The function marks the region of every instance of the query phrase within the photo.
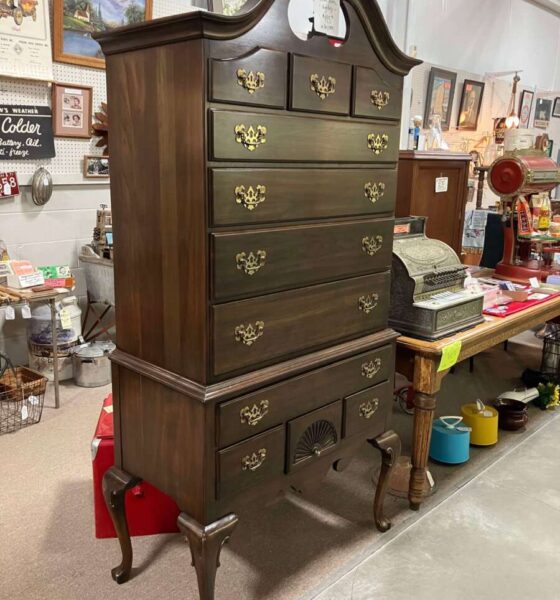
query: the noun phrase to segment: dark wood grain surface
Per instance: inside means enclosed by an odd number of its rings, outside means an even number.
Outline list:
[[[353,115],[363,117],[395,119],[399,120],[401,115],[402,99],[402,78],[384,69],[370,69],[362,67],[355,67],[355,84],[353,110]],[[380,105],[376,105],[372,100],[372,93],[382,93],[382,101]]]
[[[393,404],[393,381],[384,382],[351,395],[344,400],[344,436],[351,436],[365,432],[372,438],[387,430],[387,420]]]

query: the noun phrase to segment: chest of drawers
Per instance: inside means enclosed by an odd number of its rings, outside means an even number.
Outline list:
[[[383,495],[400,443],[389,427],[394,369],[394,334],[387,325],[402,78],[416,62],[402,54],[392,42],[377,5],[368,0],[343,0],[348,33],[343,44],[334,45],[322,34],[302,41],[292,34],[287,18],[288,0],[264,0],[234,20],[209,13],[190,13],[98,35],[107,60],[108,98],[111,122],[111,187],[114,222],[117,349],[112,355],[117,465],[105,476],[105,494],[121,543],[123,561],[112,573],[118,583],[128,579],[133,558],[124,509],[124,492],[142,477],[173,497],[183,511],[178,521],[189,541],[202,600],[213,599],[218,553],[238,521],[230,503],[242,496],[245,503],[282,490],[301,489],[332,467],[339,468],[367,441],[382,451],[383,466],[374,502],[374,519],[381,530],[390,526],[382,514]]]

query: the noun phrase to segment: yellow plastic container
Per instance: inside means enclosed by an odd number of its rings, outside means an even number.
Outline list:
[[[461,413],[464,425],[472,429],[470,437],[470,445],[487,446],[496,444],[498,440],[498,411],[493,407],[484,405],[479,399],[477,402],[466,404],[461,407]]]

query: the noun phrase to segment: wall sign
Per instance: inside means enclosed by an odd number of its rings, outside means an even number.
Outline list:
[[[0,198],[12,197],[19,194],[19,187],[16,172],[7,172],[5,173],[0,173]]]
[[[54,141],[53,137],[51,108],[44,106],[18,106],[0,105],[0,160],[34,159],[51,158],[55,156]]]

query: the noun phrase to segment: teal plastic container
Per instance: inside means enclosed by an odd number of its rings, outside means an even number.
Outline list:
[[[469,460],[470,437],[470,428],[461,425],[462,417],[456,416],[447,416],[436,419],[433,423],[431,440],[429,452],[430,458],[439,462],[449,464],[460,464]]]

